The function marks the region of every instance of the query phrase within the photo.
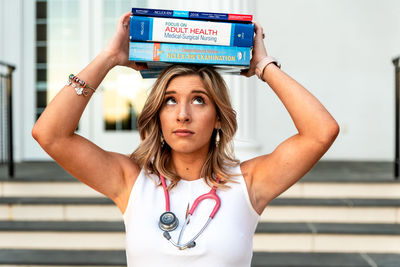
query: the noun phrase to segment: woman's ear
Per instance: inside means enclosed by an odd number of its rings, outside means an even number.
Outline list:
[[[221,123],[219,118],[218,116],[214,126],[215,129],[220,129],[221,127]]]

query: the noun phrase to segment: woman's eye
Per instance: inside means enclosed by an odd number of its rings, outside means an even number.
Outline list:
[[[168,105],[172,104],[176,104],[176,100],[172,97],[170,97],[165,100],[165,104],[169,104]]]
[[[199,96],[197,97],[195,97],[193,101],[193,103],[198,104],[204,104],[205,102],[203,98]]]

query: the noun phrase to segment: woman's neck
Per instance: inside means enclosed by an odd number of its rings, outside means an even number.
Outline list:
[[[171,157],[172,155],[172,161],[173,167],[178,175],[183,179],[186,180],[195,180],[200,178],[201,170],[205,162],[207,155],[191,154],[183,154],[175,152],[172,152]]]

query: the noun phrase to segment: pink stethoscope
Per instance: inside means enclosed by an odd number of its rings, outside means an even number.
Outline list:
[[[173,212],[170,211],[170,201],[164,176],[160,175],[161,180],[164,192],[166,204],[166,211],[160,217],[159,225],[160,229],[164,231],[163,236],[168,240],[176,247],[177,247],[181,250],[188,248],[192,248],[196,246],[196,242],[195,241],[199,236],[205,229],[214,217],[220,207],[220,199],[216,193],[216,188],[217,187],[213,186],[209,193],[204,194],[198,197],[194,202],[190,210],[183,226],[181,230],[179,236],[177,244],[171,238],[169,232],[174,230],[178,227],[179,223],[178,219]],[[189,241],[185,244],[181,244],[181,239],[186,226],[189,222],[190,217],[192,216],[199,203],[203,200],[211,198],[215,200],[215,205],[207,221],[200,231]],[[217,183],[219,180],[217,177]]]

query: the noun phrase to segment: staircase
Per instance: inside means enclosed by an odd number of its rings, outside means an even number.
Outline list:
[[[365,267],[400,267],[400,183],[392,178],[390,172],[390,165],[378,163],[321,162],[302,180],[272,202],[263,213],[254,238],[254,246],[253,267]],[[126,266],[124,247],[124,228],[120,212],[113,202],[71,177],[55,164],[43,163],[21,163],[16,165],[16,179],[9,181],[6,177],[6,168],[0,165],[0,266],[72,266],[76,265],[89,266]]]

